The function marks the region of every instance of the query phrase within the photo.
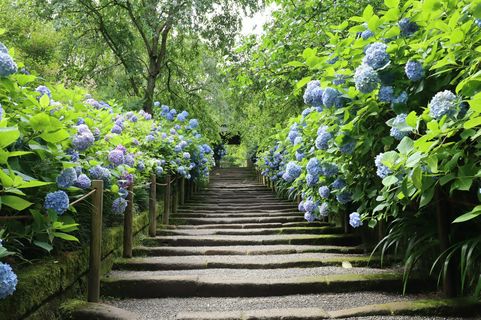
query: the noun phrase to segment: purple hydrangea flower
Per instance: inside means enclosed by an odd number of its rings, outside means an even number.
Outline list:
[[[330,194],[330,190],[329,187],[325,186],[321,186],[318,191],[319,195],[323,198],[326,199],[328,198]]]
[[[39,93],[40,93],[39,98],[43,96],[43,95],[47,95],[49,98],[53,97],[51,95],[51,92],[49,88],[43,85],[41,85],[37,87],[35,91]]]
[[[127,207],[128,203],[124,198],[120,197],[114,200],[112,204],[112,213],[117,214],[119,215],[124,213]]]
[[[94,144],[95,140],[94,136],[87,125],[83,124],[77,126],[77,134],[73,136],[72,143],[75,149],[80,150],[78,151],[83,151],[87,149]]]
[[[77,178],[76,183],[75,181],[75,186],[80,188],[83,189],[87,189],[91,187],[91,182],[90,178],[86,175],[84,174],[80,174]]]
[[[124,164],[125,160],[124,152],[118,149],[115,149],[109,152],[108,158],[109,162],[116,166],[118,166],[122,164]]]
[[[112,129],[111,132],[117,134],[121,134],[123,130],[122,127],[116,124],[115,124]]]

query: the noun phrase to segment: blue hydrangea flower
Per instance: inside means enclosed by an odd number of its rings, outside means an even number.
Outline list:
[[[199,125],[198,120],[196,119],[191,119],[189,122],[189,127],[192,129],[194,129],[198,127]]]
[[[451,117],[455,115],[457,107],[457,98],[455,94],[448,90],[444,90],[446,91],[438,92],[432,99],[429,108],[431,117],[435,119],[441,119],[445,115]]]
[[[124,164],[129,165],[127,166],[133,167],[135,162],[135,158],[134,155],[129,153],[130,154],[126,154],[124,158]]]
[[[110,170],[99,165],[97,165],[89,170],[90,176],[94,179],[99,180],[103,180],[105,184],[108,184],[110,182],[111,176]]]
[[[346,182],[341,178],[336,178],[332,184],[332,186],[333,188],[338,190],[344,188],[346,186]]]
[[[372,31],[368,29],[366,30],[361,33],[361,37],[365,40],[366,40],[373,36],[374,35]]]
[[[328,87],[324,89],[322,96],[322,101],[324,105],[324,106],[329,107],[336,105],[336,101],[339,100],[339,97],[341,94],[338,90],[333,88]]]
[[[349,215],[349,223],[353,228],[357,228],[363,225],[359,214],[356,212],[354,212]]]
[[[294,140],[294,145],[297,145],[302,144],[303,138],[301,136],[297,136]]]
[[[83,174],[80,174],[75,182],[75,186],[80,188],[82,189],[86,189],[90,188],[91,184],[91,180],[90,179],[87,175]]]
[[[327,177],[331,177],[337,174],[339,170],[337,166],[337,165],[330,163],[322,163],[321,166],[320,174],[323,176]]]
[[[144,171],[145,169],[145,163],[143,161],[139,161],[137,165],[137,170],[140,171]]]
[[[123,151],[118,149],[113,149],[115,150],[110,151],[108,155],[108,158],[109,162],[116,166],[118,166],[125,163],[125,156]]]
[[[72,144],[76,150],[83,151],[87,149],[94,144],[95,140],[94,136],[87,125],[83,124],[77,126],[77,134],[74,135],[72,139]]]
[[[322,97],[323,91],[321,87],[320,89],[320,82],[317,80],[313,80],[308,83],[305,91],[303,97],[305,104],[310,105],[316,107],[322,106]]]
[[[345,75],[337,74],[336,73],[334,80],[332,81],[334,85],[341,85],[345,83],[346,81],[346,77]]]
[[[474,20],[474,22],[476,25],[476,26],[481,28],[481,19],[477,18]]]
[[[114,200],[112,204],[112,213],[116,214],[120,214],[119,215],[124,213],[127,207],[128,203],[124,198],[120,197]]]
[[[343,144],[339,147],[340,152],[344,154],[352,154],[356,146],[356,141],[351,140]]]
[[[4,299],[11,295],[15,292],[18,281],[17,276],[14,272],[9,264],[0,262],[0,300]]]
[[[405,68],[405,72],[409,80],[413,81],[417,81],[423,78],[424,73],[422,64],[418,61],[410,60],[406,63]]]
[[[298,211],[303,212],[305,212],[304,205],[304,201],[300,201],[298,205]]]
[[[389,63],[390,59],[389,55],[386,51],[387,49],[387,45],[383,43],[379,42],[375,42],[368,47],[365,53],[365,56],[363,60],[363,63],[375,69],[379,69],[383,67]]]
[[[304,154],[302,152],[296,151],[295,156],[297,161],[300,161],[304,159]]]
[[[288,134],[288,138],[291,142],[293,145],[295,140],[298,136],[299,134],[300,133],[296,130],[291,130]]]
[[[44,204],[44,208],[48,210],[49,209],[51,209],[55,211],[60,215],[61,215],[68,209],[69,205],[69,200],[68,196],[65,192],[60,190],[61,191],[52,192],[47,194],[45,198]]]
[[[325,186],[321,186],[320,188],[319,186],[318,192],[321,198],[327,199],[328,198],[330,194],[330,190],[329,187]]]
[[[309,174],[306,175],[306,180],[307,186],[311,187],[315,186],[318,182],[320,177],[315,175]]]
[[[352,196],[351,193],[347,192],[342,192],[337,195],[336,194],[336,199],[340,204],[344,204],[348,203],[352,200]]]
[[[159,176],[160,176],[162,175],[164,171],[162,167],[161,166],[157,166],[155,170],[156,170],[156,174]]]
[[[408,100],[408,96],[407,92],[404,91],[400,93],[399,96],[394,98],[392,102],[395,104],[406,104]]]
[[[333,56],[333,54],[331,54],[330,57],[330,59],[326,61],[328,64],[332,64],[331,65],[335,63],[339,60],[339,56]]]
[[[39,98],[43,96],[43,95],[47,95],[50,99],[52,97],[51,94],[51,92],[49,88],[43,85],[41,85],[37,87],[35,91],[39,93],[41,93],[40,94]]]
[[[384,153],[379,153],[375,158],[375,165],[377,169],[377,171],[376,172],[379,177],[383,179],[391,174],[392,174],[392,172],[387,166],[382,163],[382,158],[383,160]]]
[[[307,108],[303,110],[301,114],[303,118],[307,117],[313,110],[314,109],[308,108]]]
[[[177,115],[177,120],[181,122],[183,122],[187,119],[188,115],[189,115],[187,111],[183,110],[185,111],[183,111]]]
[[[0,122],[3,118],[4,112],[4,110],[1,104],[0,105]]]
[[[304,201],[304,205],[303,206],[305,211],[307,212],[311,212],[311,213],[315,211],[317,207],[315,202],[311,199],[308,199]]]
[[[329,212],[329,206],[327,202],[322,203],[319,207],[319,213],[321,217],[327,217]]]
[[[117,134],[121,134],[123,130],[122,127],[116,124],[115,124],[112,129],[111,132]]]
[[[378,98],[380,102],[384,102],[389,103],[393,101],[394,97],[394,90],[392,86],[381,86],[381,87],[379,91]]]
[[[403,113],[401,113],[395,117],[392,123],[392,127],[390,131],[390,135],[399,141],[406,136],[408,136],[412,130],[406,130],[408,127],[406,123],[407,114]],[[398,128],[401,127],[402,129]]]
[[[146,140],[147,142],[151,142],[155,140],[155,136],[151,134],[150,134],[146,136]]]
[[[0,77],[7,77],[17,72],[17,66],[16,64],[10,55],[6,53],[0,52]]]
[[[288,163],[286,167],[286,171],[284,175],[283,174],[283,179],[287,181],[287,182],[291,182],[296,179],[300,176],[302,170],[301,166],[300,166],[294,162],[292,162],[292,161]]]
[[[373,91],[378,87],[380,80],[378,75],[376,71],[371,67],[365,64],[361,64],[356,70],[354,76],[354,80],[356,89],[363,93],[369,93]]]
[[[317,149],[321,150],[325,150],[329,148],[328,144],[331,139],[332,139],[332,135],[328,130],[328,126],[320,126],[317,132],[317,137],[315,141],[315,145]]]
[[[319,175],[321,171],[321,165],[320,161],[316,158],[311,158],[308,162],[306,167],[307,173],[312,175],[315,176],[319,176]]]
[[[68,149],[66,153],[70,156],[72,161],[75,162],[79,160],[80,155],[76,150],[72,149]]]
[[[402,18],[398,23],[399,26],[401,31],[401,35],[405,36],[409,36],[413,34],[419,29],[418,25],[414,22],[412,22],[407,18]]]
[[[311,213],[313,212],[306,211],[304,215],[304,218],[307,222],[311,223],[315,221],[316,220],[316,216],[313,214]]]
[[[58,175],[56,179],[57,185],[61,188],[67,188],[73,186],[75,182],[77,179],[77,174],[75,169],[73,168],[67,168],[63,170],[62,171],[59,176]]]
[[[118,194],[121,198],[126,199],[128,196],[128,190],[123,188],[120,188]]]

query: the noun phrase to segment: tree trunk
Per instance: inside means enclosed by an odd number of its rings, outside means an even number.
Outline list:
[[[148,112],[148,113],[152,114],[152,111],[154,95],[157,77],[158,77],[158,72],[154,74],[153,74],[149,72],[148,78],[147,79],[147,83],[144,91],[143,106],[144,111]]]

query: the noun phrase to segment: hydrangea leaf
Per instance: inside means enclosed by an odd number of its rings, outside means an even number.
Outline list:
[[[404,137],[399,144],[397,148],[401,154],[405,154],[406,155],[410,153],[414,148],[414,142],[411,138],[407,137]]]
[[[475,127],[481,125],[481,117],[478,117],[471,119],[465,122],[464,124],[464,128],[466,129],[470,129]]]
[[[19,211],[25,210],[27,208],[34,204],[22,198],[15,196],[10,195],[6,195],[0,197],[2,205],[5,205]]]
[[[16,141],[19,137],[20,133],[17,127],[7,127],[5,128],[0,128],[0,148],[4,148],[10,145]]]
[[[472,210],[456,218],[453,222],[454,223],[459,223],[468,221],[473,219],[481,215],[481,205],[478,205]]]
[[[399,0],[385,0],[384,2],[387,7],[390,8],[397,8],[399,5]]]
[[[58,143],[67,139],[71,136],[70,135],[66,130],[62,129],[63,130],[58,130],[54,132],[43,132],[40,136],[42,139],[48,142],[53,143]]]
[[[391,175],[386,177],[382,180],[382,184],[387,187],[388,187],[397,183],[400,180],[395,176]]]

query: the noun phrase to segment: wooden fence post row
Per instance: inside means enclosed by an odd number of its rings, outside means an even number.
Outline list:
[[[149,236],[153,237],[154,236],[156,235],[157,221],[156,202],[157,202],[156,197],[156,186],[157,188],[156,176],[155,174],[151,174],[149,202]]]
[[[127,200],[128,204],[126,210],[124,214],[123,247],[123,258],[132,258],[133,238],[133,184],[131,184],[128,189],[128,193]]]
[[[162,223],[165,225],[169,225],[170,211],[171,205],[170,207],[171,197],[171,177],[170,175],[166,175],[165,179],[164,194],[164,210],[162,218]]]

